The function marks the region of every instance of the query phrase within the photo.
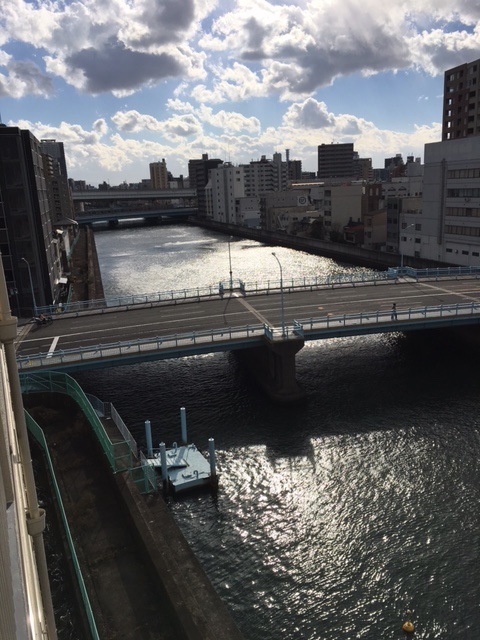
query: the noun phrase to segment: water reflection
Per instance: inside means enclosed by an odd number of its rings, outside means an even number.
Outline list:
[[[113,403],[142,445],[144,419],[151,419],[155,441],[174,442],[180,431],[179,407],[186,406],[189,436],[202,449],[210,436],[216,440],[220,486],[218,495],[201,494],[170,501],[171,509],[222,598],[227,603],[248,640],[400,638],[405,608],[413,609],[417,638],[474,640],[479,623],[480,573],[478,566],[480,477],[479,389],[478,352],[445,334],[436,332],[355,337],[307,343],[297,357],[297,375],[308,396],[304,403],[290,407],[275,406],[257,389],[232,354],[220,354],[123,367],[76,376],[85,390]],[[229,279],[228,237],[189,227],[161,227],[97,233],[96,238],[106,292],[127,294],[208,284]],[[278,266],[271,254],[272,248],[237,239],[231,243],[233,279],[253,280],[278,279]],[[334,273],[343,268],[330,260],[276,247],[286,278]]]

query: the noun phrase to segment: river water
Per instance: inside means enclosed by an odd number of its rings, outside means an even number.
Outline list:
[[[151,420],[155,441],[170,444],[180,438],[180,407],[186,407],[189,440],[206,451],[209,436],[215,438],[220,485],[218,495],[196,494],[169,502],[175,518],[247,640],[327,639],[334,640],[402,638],[406,610],[410,608],[418,639],[477,639],[480,635],[480,565],[479,561],[480,441],[479,435],[480,379],[478,352],[439,334],[414,333],[407,336],[399,333],[309,342],[297,356],[297,378],[307,393],[305,402],[291,407],[273,405],[254,385],[232,354],[217,354],[93,371],[75,376],[85,390],[113,403],[139,442],[144,445],[144,420]],[[215,284],[229,279],[228,236],[188,226],[176,225],[157,227],[137,227],[95,232],[105,295],[153,292]],[[279,279],[279,266],[270,253],[275,250],[282,264],[284,278],[337,273],[347,269],[334,261],[279,247],[273,249],[249,240],[234,239],[229,246],[233,277],[249,282]]]

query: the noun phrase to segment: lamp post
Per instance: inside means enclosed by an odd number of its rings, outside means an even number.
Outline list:
[[[20,259],[22,260],[27,264],[29,276],[30,285],[33,304],[34,315],[36,316],[37,314],[37,308],[35,296],[34,291],[33,282],[32,278],[30,265],[28,261],[23,257]]]
[[[283,284],[283,273],[282,266],[275,252],[272,252],[273,257],[275,258],[278,263],[280,270],[280,282],[281,304],[281,315],[282,333],[282,337],[286,336],[285,326],[284,307]]]
[[[404,263],[404,258],[403,251],[401,248],[400,253],[401,258],[400,263],[400,269],[403,269]],[[400,230],[400,232],[405,231],[410,228],[415,226],[415,223],[408,224],[405,228]],[[400,249],[401,247],[401,236],[400,238]]]
[[[230,291],[234,290],[233,289],[232,267],[231,254],[231,249],[230,244],[234,236],[230,236],[228,243],[229,264],[229,270],[230,278],[229,282],[230,286]]]

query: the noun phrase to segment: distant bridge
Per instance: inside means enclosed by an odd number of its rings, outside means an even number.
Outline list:
[[[165,200],[188,199],[193,199],[197,197],[196,189],[174,189],[158,190],[144,189],[135,190],[127,189],[123,190],[119,189],[113,189],[105,190],[94,189],[82,191],[72,191],[73,201],[77,203],[83,202],[116,201]]]
[[[100,209],[88,211],[84,213],[77,212],[76,222],[80,225],[84,225],[96,223],[115,223],[122,220],[133,219],[159,219],[163,220],[184,219],[197,214],[197,208],[189,207],[182,208],[177,206],[176,208],[163,208],[148,210]]]

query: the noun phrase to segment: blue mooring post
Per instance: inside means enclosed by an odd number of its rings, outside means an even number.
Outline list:
[[[180,410],[181,416],[181,439],[183,444],[187,444],[187,437],[186,416],[186,411],[184,407],[183,406]]]
[[[159,445],[160,451],[161,463],[162,479],[164,483],[165,485],[166,483],[168,478],[167,467],[167,460],[165,443],[161,442]]]
[[[216,477],[216,471],[215,450],[215,446],[214,439],[210,437],[208,441],[209,445],[209,451],[210,465],[211,477],[214,478]]]
[[[153,455],[153,447],[152,442],[151,425],[150,420],[146,420],[145,423],[145,430],[147,449],[147,457],[152,459]]]

